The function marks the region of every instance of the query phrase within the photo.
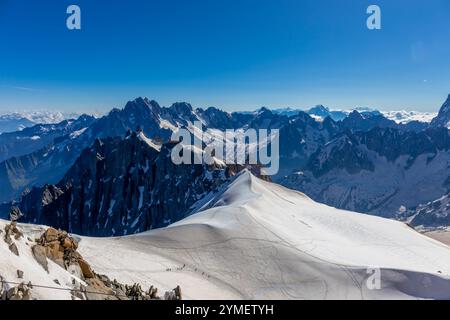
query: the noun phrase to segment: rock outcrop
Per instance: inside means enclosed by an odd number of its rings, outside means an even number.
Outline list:
[[[77,251],[78,245],[77,241],[72,237],[71,237],[64,231],[57,230],[53,228],[48,228],[39,239],[36,239],[36,243],[32,248],[33,253],[38,263],[42,265],[48,272],[48,265],[46,258],[50,259],[61,267],[67,270],[75,270],[82,271],[76,276],[82,276],[82,278],[90,278],[94,276],[92,271],[88,265]]]
[[[9,250],[17,256],[19,256],[19,251],[15,243],[14,244],[14,240],[18,240],[22,238],[23,236],[22,232],[17,228],[17,224],[16,220],[12,219],[11,223],[5,226],[4,231],[4,240],[5,242],[8,246]],[[11,212],[13,213],[17,212],[15,208],[13,208]],[[12,216],[12,218],[16,217]]]
[[[450,126],[450,93],[447,99],[442,106],[437,116],[432,120],[431,125],[437,127],[444,127],[449,128]]]
[[[0,300],[32,300],[32,291],[31,293],[32,286],[30,286],[22,282],[22,283],[9,289],[4,289],[2,293],[2,288],[0,285]],[[0,277],[0,281],[2,280]]]
[[[78,242],[66,232],[52,228],[48,228],[36,242],[32,249],[36,260],[48,273],[48,264],[47,259],[51,260],[66,270],[82,280],[87,285],[80,285],[72,290],[73,299],[92,300],[142,300],[163,299],[157,295],[158,290],[152,286],[148,291],[144,291],[139,284],[127,285],[121,284],[115,279],[111,281],[106,275],[97,274],[86,260],[81,255],[77,250],[78,246]],[[177,300],[181,300],[181,290],[179,286],[173,290],[164,294],[164,299]]]

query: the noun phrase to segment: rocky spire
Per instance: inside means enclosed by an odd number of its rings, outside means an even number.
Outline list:
[[[436,118],[433,119],[431,125],[437,127],[449,127],[450,125],[450,94],[449,94],[446,101],[444,103],[440,109],[439,113]]]

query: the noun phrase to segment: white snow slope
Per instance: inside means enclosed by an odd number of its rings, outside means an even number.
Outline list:
[[[6,289],[17,286],[18,283],[23,282],[26,284],[31,281],[31,284],[38,285],[32,289],[32,299],[63,300],[71,300],[70,289],[74,288],[73,281],[75,281],[77,285],[85,283],[71,274],[52,261],[48,260],[48,266],[49,272],[45,271],[43,267],[37,263],[33,256],[31,248],[34,244],[34,239],[39,238],[41,233],[45,230],[44,227],[29,225],[20,225],[19,227],[25,236],[19,240],[13,240],[18,249],[19,256],[14,255],[9,249],[4,240],[4,232],[0,233],[0,275],[4,281],[9,281],[5,285]],[[3,231],[5,226],[8,222],[0,219],[0,230]],[[23,279],[18,279],[17,270],[23,271]],[[59,288],[59,290],[44,288],[51,287]],[[56,284],[54,280],[57,280],[60,284]],[[32,241],[28,240],[29,237]]]
[[[423,236],[402,223],[366,215],[334,209],[314,202],[303,194],[257,179],[248,172],[243,172],[221,193],[210,199],[202,211],[168,227],[129,237],[110,239],[83,238],[80,249],[85,258],[99,271],[127,282],[140,282],[157,285],[161,289],[168,290],[178,284],[182,287],[185,297],[193,299],[234,298],[259,299],[319,299],[450,298],[450,248],[441,243]],[[370,290],[366,284],[368,267],[381,268],[381,290]]]
[[[362,214],[339,210],[314,202],[303,194],[261,180],[244,171],[221,192],[210,198],[199,212],[168,227],[133,236],[118,238],[81,238],[79,250],[96,272],[105,274],[124,283],[141,282],[145,288],[154,284],[161,290],[169,290],[177,285],[181,286],[184,298],[191,299],[224,299],[228,298],[259,299],[408,299],[415,298],[438,299],[450,299],[450,247],[420,234],[402,223]],[[380,268],[380,290],[367,285],[371,270],[366,268]],[[0,273],[13,262],[1,255]],[[4,253],[4,244],[1,240],[0,253]]]

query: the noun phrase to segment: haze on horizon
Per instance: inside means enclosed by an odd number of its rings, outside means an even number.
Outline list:
[[[291,107],[305,109],[318,104],[343,109],[361,106],[387,110],[411,110],[437,112],[450,91],[450,44],[448,40],[450,3],[445,0],[418,1],[348,0],[344,6],[334,1],[325,0],[229,1],[225,0],[188,2],[183,0],[118,2],[78,0],[71,2],[46,0],[35,2],[20,0],[5,0],[0,3],[0,35],[2,42],[0,53],[0,112],[28,109],[55,109],[67,112],[103,113],[115,107],[123,107],[127,101],[144,95],[166,106],[177,101],[186,101],[197,107],[214,106],[228,111],[253,110],[262,106],[273,108]],[[65,24],[68,4],[78,4],[82,12],[82,30],[69,32]],[[366,8],[372,4],[380,5],[382,12],[382,29],[374,31],[366,29]]]

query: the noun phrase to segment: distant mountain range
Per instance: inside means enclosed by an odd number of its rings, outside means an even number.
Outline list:
[[[56,111],[22,111],[20,112],[16,112],[6,113],[0,114],[0,134],[6,132],[10,132],[19,131],[32,126],[39,124],[54,124],[59,123],[65,120],[77,118],[79,117],[79,114],[73,113],[64,113]]]
[[[159,161],[159,153],[166,150],[171,134],[181,128],[192,130],[193,122],[200,121],[204,129],[222,130],[229,129],[280,129],[280,172],[271,179],[276,182],[305,193],[315,200],[335,207],[399,219],[408,219],[416,209],[444,196],[450,192],[450,136],[446,125],[450,120],[447,100],[436,118],[430,123],[416,120],[429,118],[409,113],[410,121],[404,119],[402,113],[394,120],[379,111],[360,109],[349,112],[332,111],[320,105],[307,112],[287,109],[272,111],[264,107],[254,112],[239,112],[229,113],[216,108],[195,109],[188,103],[180,102],[164,108],[155,101],[144,98],[138,98],[127,103],[123,109],[115,109],[99,119],[83,115],[76,120],[65,121],[53,126],[40,125],[12,133],[0,135],[0,150],[4,150],[0,164],[0,201],[19,200],[18,205],[30,213],[26,221],[57,225],[76,232],[94,235],[128,234],[167,224],[183,217],[189,212],[189,207],[212,190],[207,181],[211,174],[206,167],[198,168],[199,184],[183,184],[190,179],[189,168],[183,169]],[[176,199],[176,210],[164,206],[175,198],[173,193],[156,192],[141,202],[148,205],[143,214],[140,205],[140,186],[147,190],[161,190],[168,187],[158,173],[147,173],[134,176],[127,170],[132,167],[144,169],[148,159],[149,163],[160,163],[155,170],[162,170],[169,181],[180,181],[184,186],[179,192],[193,197]],[[129,158],[129,152],[137,152],[139,146],[146,146],[133,138],[133,130],[162,150],[141,158]],[[421,225],[436,225],[436,218],[420,218]],[[156,203],[163,207],[156,209],[150,205]],[[122,150],[118,155],[110,150]],[[216,181],[226,181],[226,176]],[[5,213],[9,203],[3,207]]]
[[[8,133],[4,133],[0,135],[0,161],[29,154],[47,146],[56,140],[60,143],[64,140],[73,138],[75,135],[80,134],[95,121],[95,117],[83,115],[75,119],[64,120],[55,124],[40,124],[29,127],[22,130]]]
[[[272,109],[274,113],[290,116],[294,116],[300,112],[305,112],[316,119],[322,121],[327,117],[329,117],[335,121],[341,121],[348,117],[352,113],[356,111],[364,117],[378,116],[382,116],[399,124],[406,124],[410,122],[416,122],[429,123],[436,117],[437,113],[426,112],[410,111],[400,110],[402,111],[380,111],[375,109],[360,107],[347,110],[331,109],[322,105],[318,105],[305,111],[293,108]]]
[[[192,205],[219,187],[226,179],[234,174],[233,168],[224,166],[220,163],[213,165],[176,165],[167,160],[174,144],[165,144],[159,147],[149,141],[142,132],[133,132],[123,139],[119,137],[114,138],[96,139],[92,147],[85,149],[75,163],[57,185],[46,185],[41,188],[35,188],[23,195],[19,207],[26,214],[22,220],[28,222],[32,222],[50,225],[78,234],[101,236],[113,236],[131,234],[165,226],[188,216]]]

